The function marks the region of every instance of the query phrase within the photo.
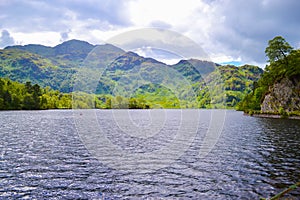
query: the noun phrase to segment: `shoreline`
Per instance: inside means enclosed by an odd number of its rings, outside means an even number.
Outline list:
[[[250,114],[252,115],[245,113],[243,114],[253,117],[265,118],[280,119],[293,119],[300,120],[300,116],[285,116],[277,114],[268,114],[264,113],[258,114],[259,113],[254,114]]]

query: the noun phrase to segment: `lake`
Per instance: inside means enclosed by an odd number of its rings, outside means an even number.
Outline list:
[[[270,197],[274,195],[300,180],[300,120],[272,119],[244,116],[242,112],[218,110],[65,110],[48,110],[44,111],[0,111],[0,199],[9,198],[49,199],[53,198],[74,199],[158,199],[258,199],[262,197]],[[300,197],[300,189],[287,193],[286,197],[296,199]]]

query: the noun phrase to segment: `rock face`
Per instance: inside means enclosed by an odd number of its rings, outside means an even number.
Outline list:
[[[270,86],[269,92],[265,97],[261,106],[261,111],[264,113],[279,113],[283,111],[288,112],[299,111],[300,109],[300,77],[296,77],[289,79],[285,78],[280,81],[281,82],[275,83],[271,88]]]

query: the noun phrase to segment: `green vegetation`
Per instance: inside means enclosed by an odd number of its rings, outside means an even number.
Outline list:
[[[198,99],[199,104],[197,105],[201,108],[234,108],[251,90],[253,86],[260,77],[263,71],[263,70],[256,66],[246,65],[239,67],[234,66],[230,65],[220,66],[214,71],[207,76],[200,84]]]
[[[266,55],[270,58],[268,59],[269,65],[266,66],[265,71],[260,79],[253,86],[252,92],[247,95],[238,105],[238,109],[249,113],[255,111],[256,113],[261,110],[261,105],[263,102],[271,87],[276,83],[278,83],[285,78],[286,79],[294,81],[294,82],[300,79],[300,49],[295,50],[287,43],[283,37],[278,36],[269,41],[268,46],[265,51]],[[279,114],[283,116],[289,114],[298,113],[296,112],[287,113],[281,106],[274,114]]]
[[[48,87],[42,88],[37,84],[32,85],[31,82],[27,82],[24,84],[12,81],[6,78],[0,78],[0,110],[18,110],[22,109],[29,110],[45,109],[66,108],[72,108],[72,98],[71,94],[64,94],[54,90],[52,90]]]
[[[42,87],[48,86],[55,90],[59,90],[63,92],[71,92],[72,88],[71,82],[72,76],[76,71],[75,69],[71,68],[67,68],[59,67],[53,64],[52,61],[39,55],[35,54],[29,52],[16,49],[8,49],[6,50],[0,50],[0,74],[2,78],[6,77],[14,81],[17,81],[23,83],[30,81],[34,84],[38,84]]]
[[[83,41],[75,40],[70,40],[54,47],[48,47],[40,45],[31,45],[6,47],[4,50],[0,50],[0,77],[23,83],[29,81],[33,84],[37,84],[43,87],[49,87],[55,90],[59,90],[61,92],[68,93],[72,92],[73,87],[74,75],[86,70],[93,70],[100,71],[113,60],[124,53],[124,51],[112,45],[107,44],[95,46]]]
[[[20,83],[33,85],[41,90],[35,94],[28,92],[32,96],[33,100],[22,93],[15,93],[19,98],[21,103],[16,106],[12,103],[0,103],[3,109],[38,109],[61,108],[110,108],[234,108],[252,89],[262,73],[261,69],[255,66],[246,65],[239,67],[229,65],[221,66],[211,62],[194,59],[182,60],[174,65],[167,65],[151,58],[144,58],[132,52],[125,52],[121,49],[109,44],[95,46],[83,41],[72,40],[53,47],[47,47],[39,45],[12,46],[0,51],[0,76],[3,80],[11,82],[17,81],[16,87],[23,87]],[[13,95],[14,91],[6,86],[0,92],[8,91]]]
[[[96,95],[79,92],[77,93],[62,93],[58,91],[48,88],[50,87],[42,88],[37,84],[32,85],[31,82],[27,82],[24,84],[9,80],[8,78],[0,78],[0,110],[28,110],[51,109],[64,109],[79,108],[77,109],[94,108],[108,109],[112,108],[121,109],[127,108],[134,109],[146,109],[151,107],[143,97],[131,98],[128,99],[123,97],[119,96],[114,97],[110,95]]]

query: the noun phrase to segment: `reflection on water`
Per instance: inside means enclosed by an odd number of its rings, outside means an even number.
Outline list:
[[[210,111],[205,110],[201,111],[199,129],[193,142],[186,152],[169,166],[152,172],[142,173],[112,169],[98,160],[87,150],[76,132],[72,111],[56,110],[58,111],[26,111],[0,112],[0,198],[67,198],[74,199],[78,198],[97,199],[119,199],[130,198],[137,199],[149,197],[171,199],[177,198],[184,199],[255,199],[274,195],[290,185],[300,180],[300,121],[294,120],[252,118],[244,115],[240,112],[228,111],[221,137],[211,152],[204,158],[199,158],[199,153],[204,136],[208,129],[210,116]],[[148,139],[140,138],[122,133],[115,127],[110,127],[112,118],[107,115],[110,111],[97,111],[98,120],[103,125],[107,124],[107,136],[113,142],[128,152],[144,152],[156,150],[174,137],[174,131],[178,129],[177,118],[179,110],[170,110],[166,113],[172,117],[168,126],[163,131]],[[141,120],[146,115],[146,111],[134,111],[131,116],[141,124]],[[300,194],[299,189],[287,194],[287,197],[299,198]]]

